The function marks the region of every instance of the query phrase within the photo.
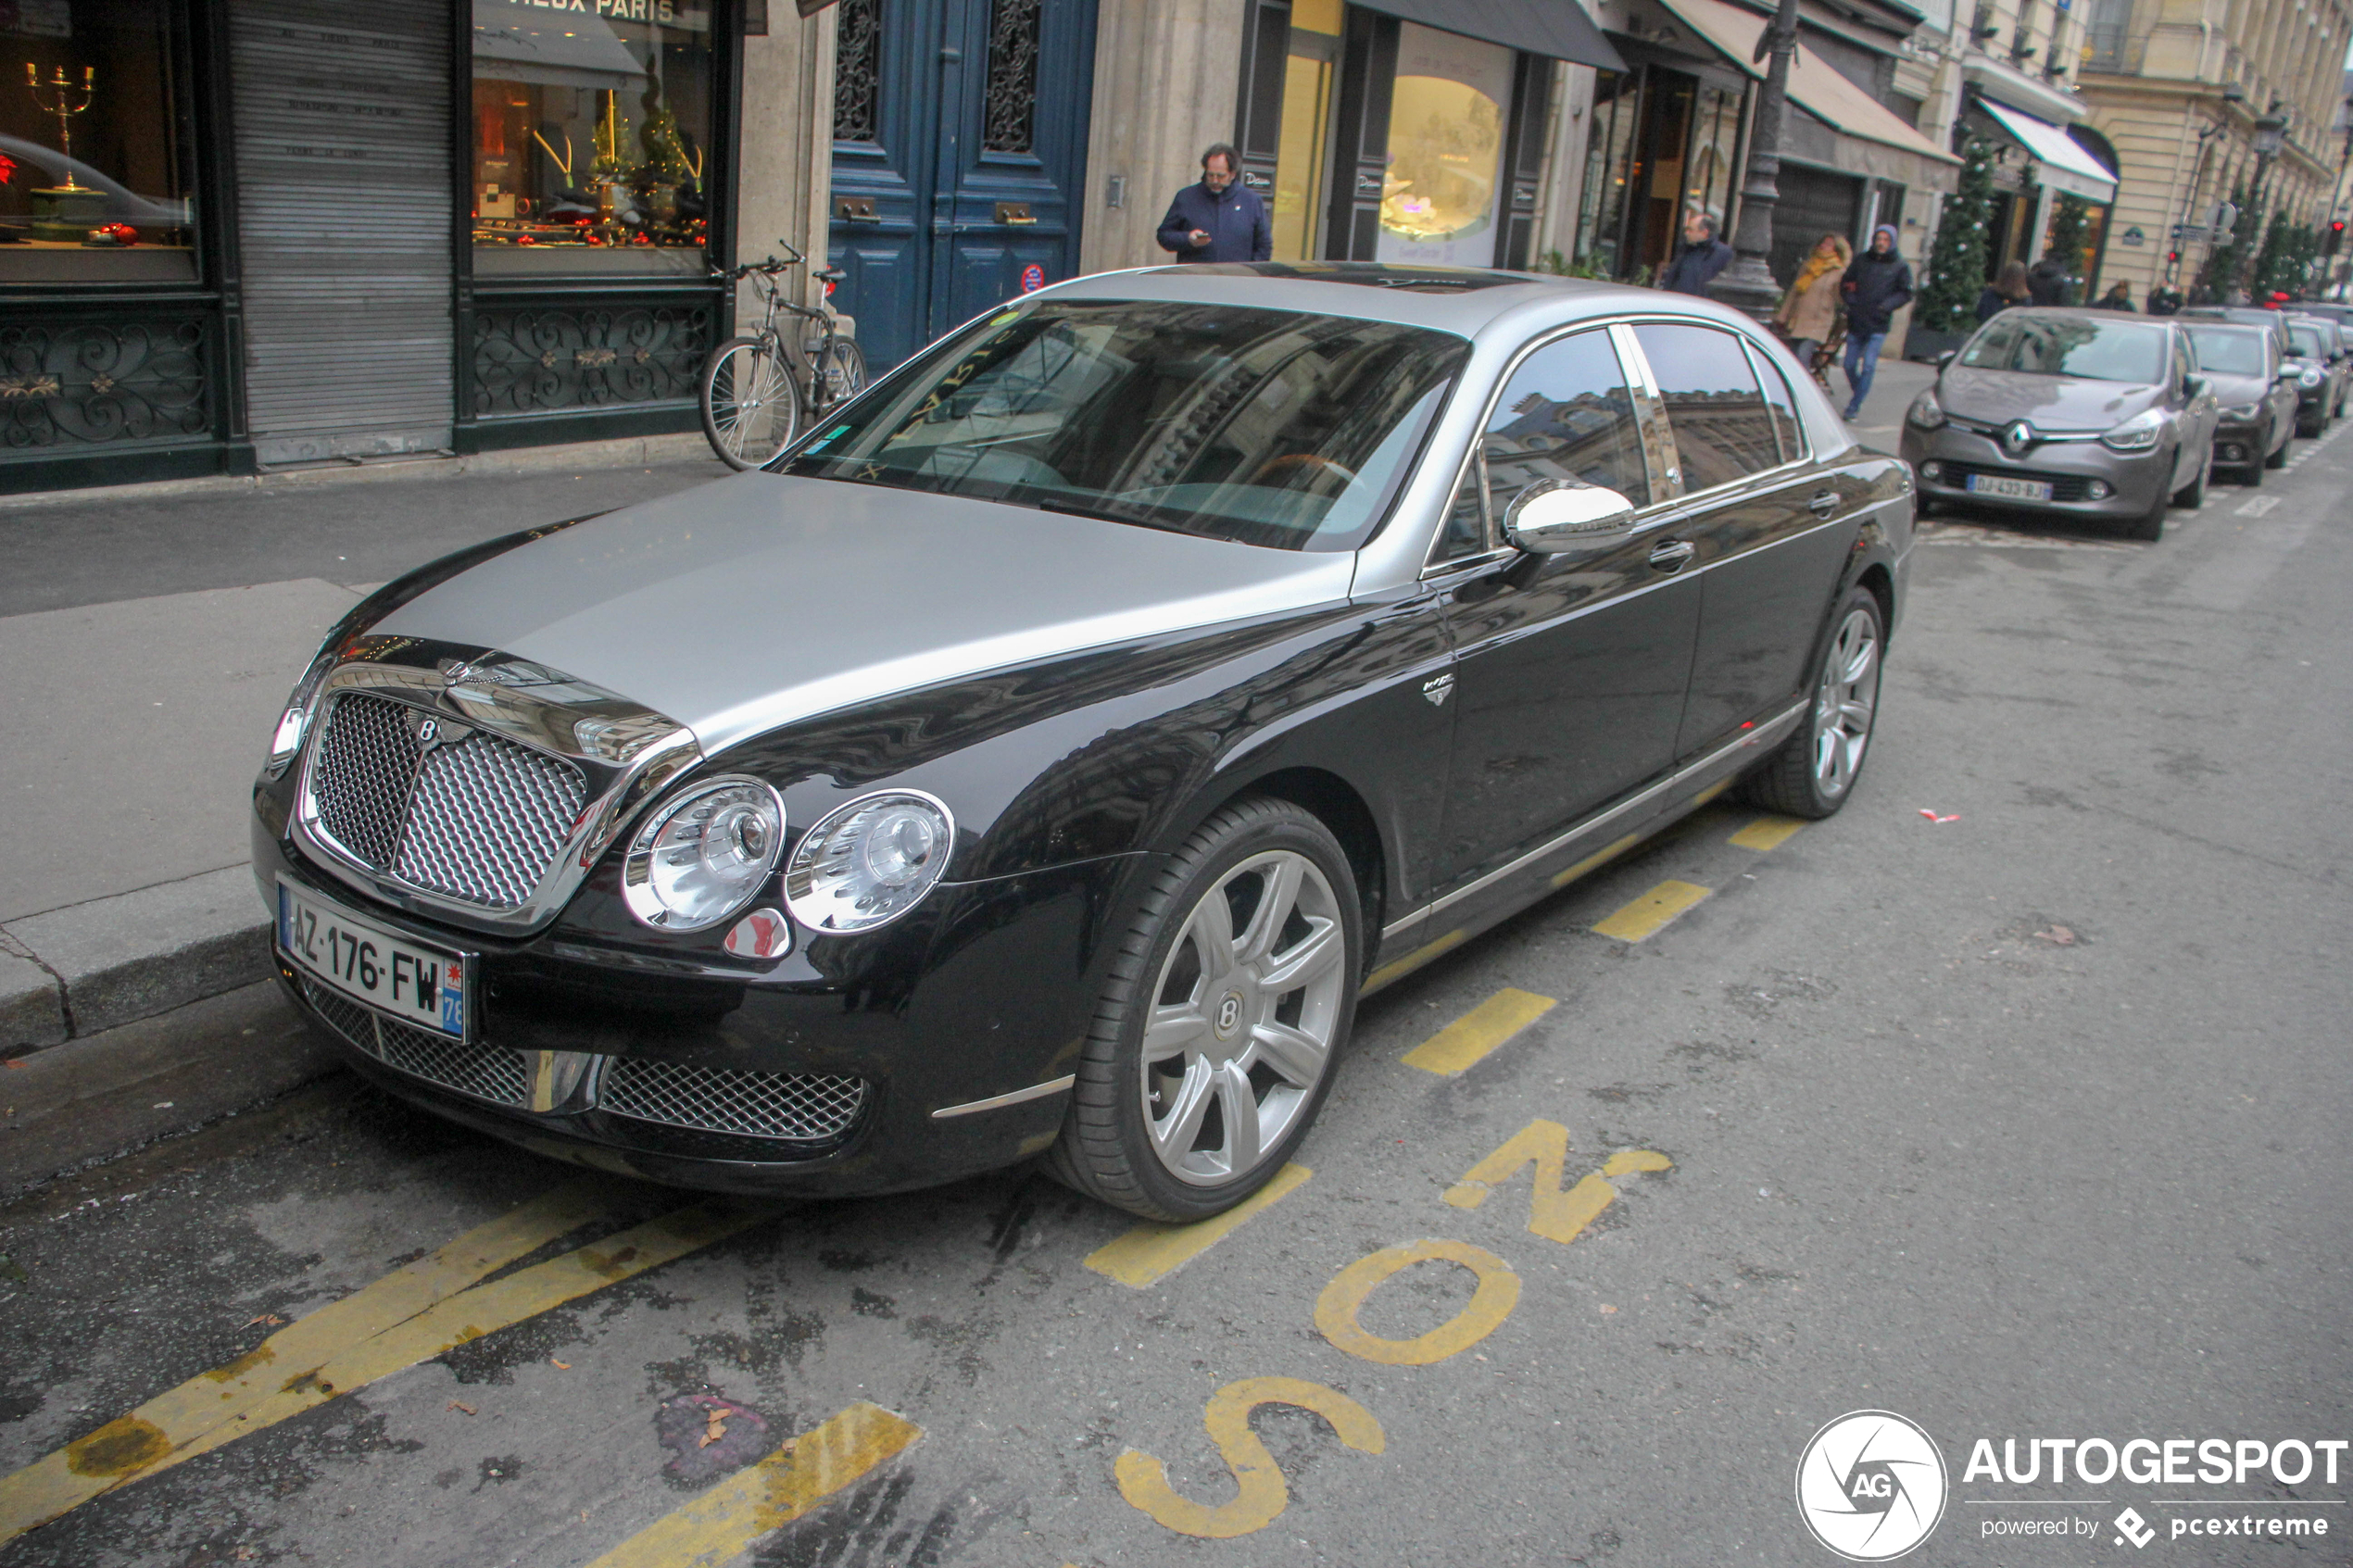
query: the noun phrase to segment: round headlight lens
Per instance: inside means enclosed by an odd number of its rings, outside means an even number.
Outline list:
[[[687,932],[712,926],[735,913],[758,893],[775,866],[786,823],[781,801],[773,788],[756,779],[728,777],[704,782],[661,807],[637,834],[624,860],[622,882],[624,900],[641,922],[664,931]]]
[[[2324,379],[2323,373],[2316,368],[2307,368],[2299,375],[2300,384],[2308,389],[2320,386]]]
[[[1907,410],[1906,421],[1915,428],[1922,430],[1934,430],[1947,423],[1945,417],[1932,389],[1923,389]]]
[[[937,883],[945,868],[953,838],[953,822],[945,806],[929,796],[909,791],[888,791],[864,797],[831,812],[803,835],[786,869],[784,884],[786,905],[797,922],[814,932],[837,934],[867,930],[884,924],[911,909]]]

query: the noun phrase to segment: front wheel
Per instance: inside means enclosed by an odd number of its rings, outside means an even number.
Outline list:
[[[1289,801],[1255,797],[1224,808],[1201,827],[1156,877],[1122,938],[1077,1069],[1072,1105],[1046,1170],[1063,1184],[1151,1220],[1185,1223],[1227,1210],[1264,1186],[1301,1144],[1323,1101],[1353,1022],[1364,946],[1360,898],[1346,854],[1320,820]]]
[[[2191,483],[2174,494],[2172,502],[2185,508],[2196,509],[2204,504],[2210,481],[2213,464],[2210,441],[2201,459],[2197,476]]]
[[[1743,782],[1743,792],[1750,800],[1768,809],[1806,819],[1828,818],[1843,805],[1865,761],[1875,717],[1885,634],[1884,618],[1877,596],[1867,587],[1850,588],[1832,621],[1834,629],[1817,671],[1813,709],[1796,730]]]
[[[798,433],[799,395],[780,354],[768,339],[737,336],[718,344],[705,366],[701,389],[701,415],[706,434],[718,457],[736,470],[759,468],[783,451]]]
[[[2276,450],[2267,450],[2263,462],[2264,467],[2276,470],[2285,467],[2292,447],[2294,436],[2294,427],[2291,421],[2287,433],[2282,437]]]

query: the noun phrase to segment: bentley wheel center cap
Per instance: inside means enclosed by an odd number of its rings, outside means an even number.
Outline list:
[[[1243,1010],[1243,997],[1239,990],[1228,990],[1221,999],[1217,1007],[1213,1026],[1214,1034],[1221,1041],[1231,1038],[1239,1026]]]

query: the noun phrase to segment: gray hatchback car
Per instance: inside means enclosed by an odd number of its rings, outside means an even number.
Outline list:
[[[2218,404],[2184,332],[2169,321],[2139,320],[2089,309],[2007,309],[1981,327],[1957,354],[1945,357],[1936,383],[1920,394],[1906,413],[1899,450],[1919,474],[1922,510],[1947,501],[2119,521],[2132,538],[2158,539],[2169,504],[2200,505],[2210,470]]]

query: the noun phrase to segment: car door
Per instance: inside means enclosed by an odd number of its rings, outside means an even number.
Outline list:
[[[1470,458],[1434,570],[1441,585],[1441,610],[1456,651],[1456,715],[1439,885],[1458,887],[1560,834],[1579,819],[1672,763],[1698,621],[1699,585],[1655,558],[1653,532],[1589,552],[1540,556],[1511,550],[1498,532],[1510,500],[1530,483],[1568,478],[1622,492],[1639,508],[1671,501],[1676,486],[1639,410],[1649,395],[1621,353],[1622,329],[1583,329],[1535,344],[1508,374]]]
[[[1680,550],[1689,562],[1680,570],[1700,585],[1700,615],[1689,695],[1679,728],[1677,756],[1693,756],[1796,696],[1840,573],[1860,526],[1864,484],[1808,454],[1789,385],[1778,368],[1741,334],[1713,324],[1653,320],[1630,329],[1661,403],[1684,495],[1662,514],[1654,548]]]

